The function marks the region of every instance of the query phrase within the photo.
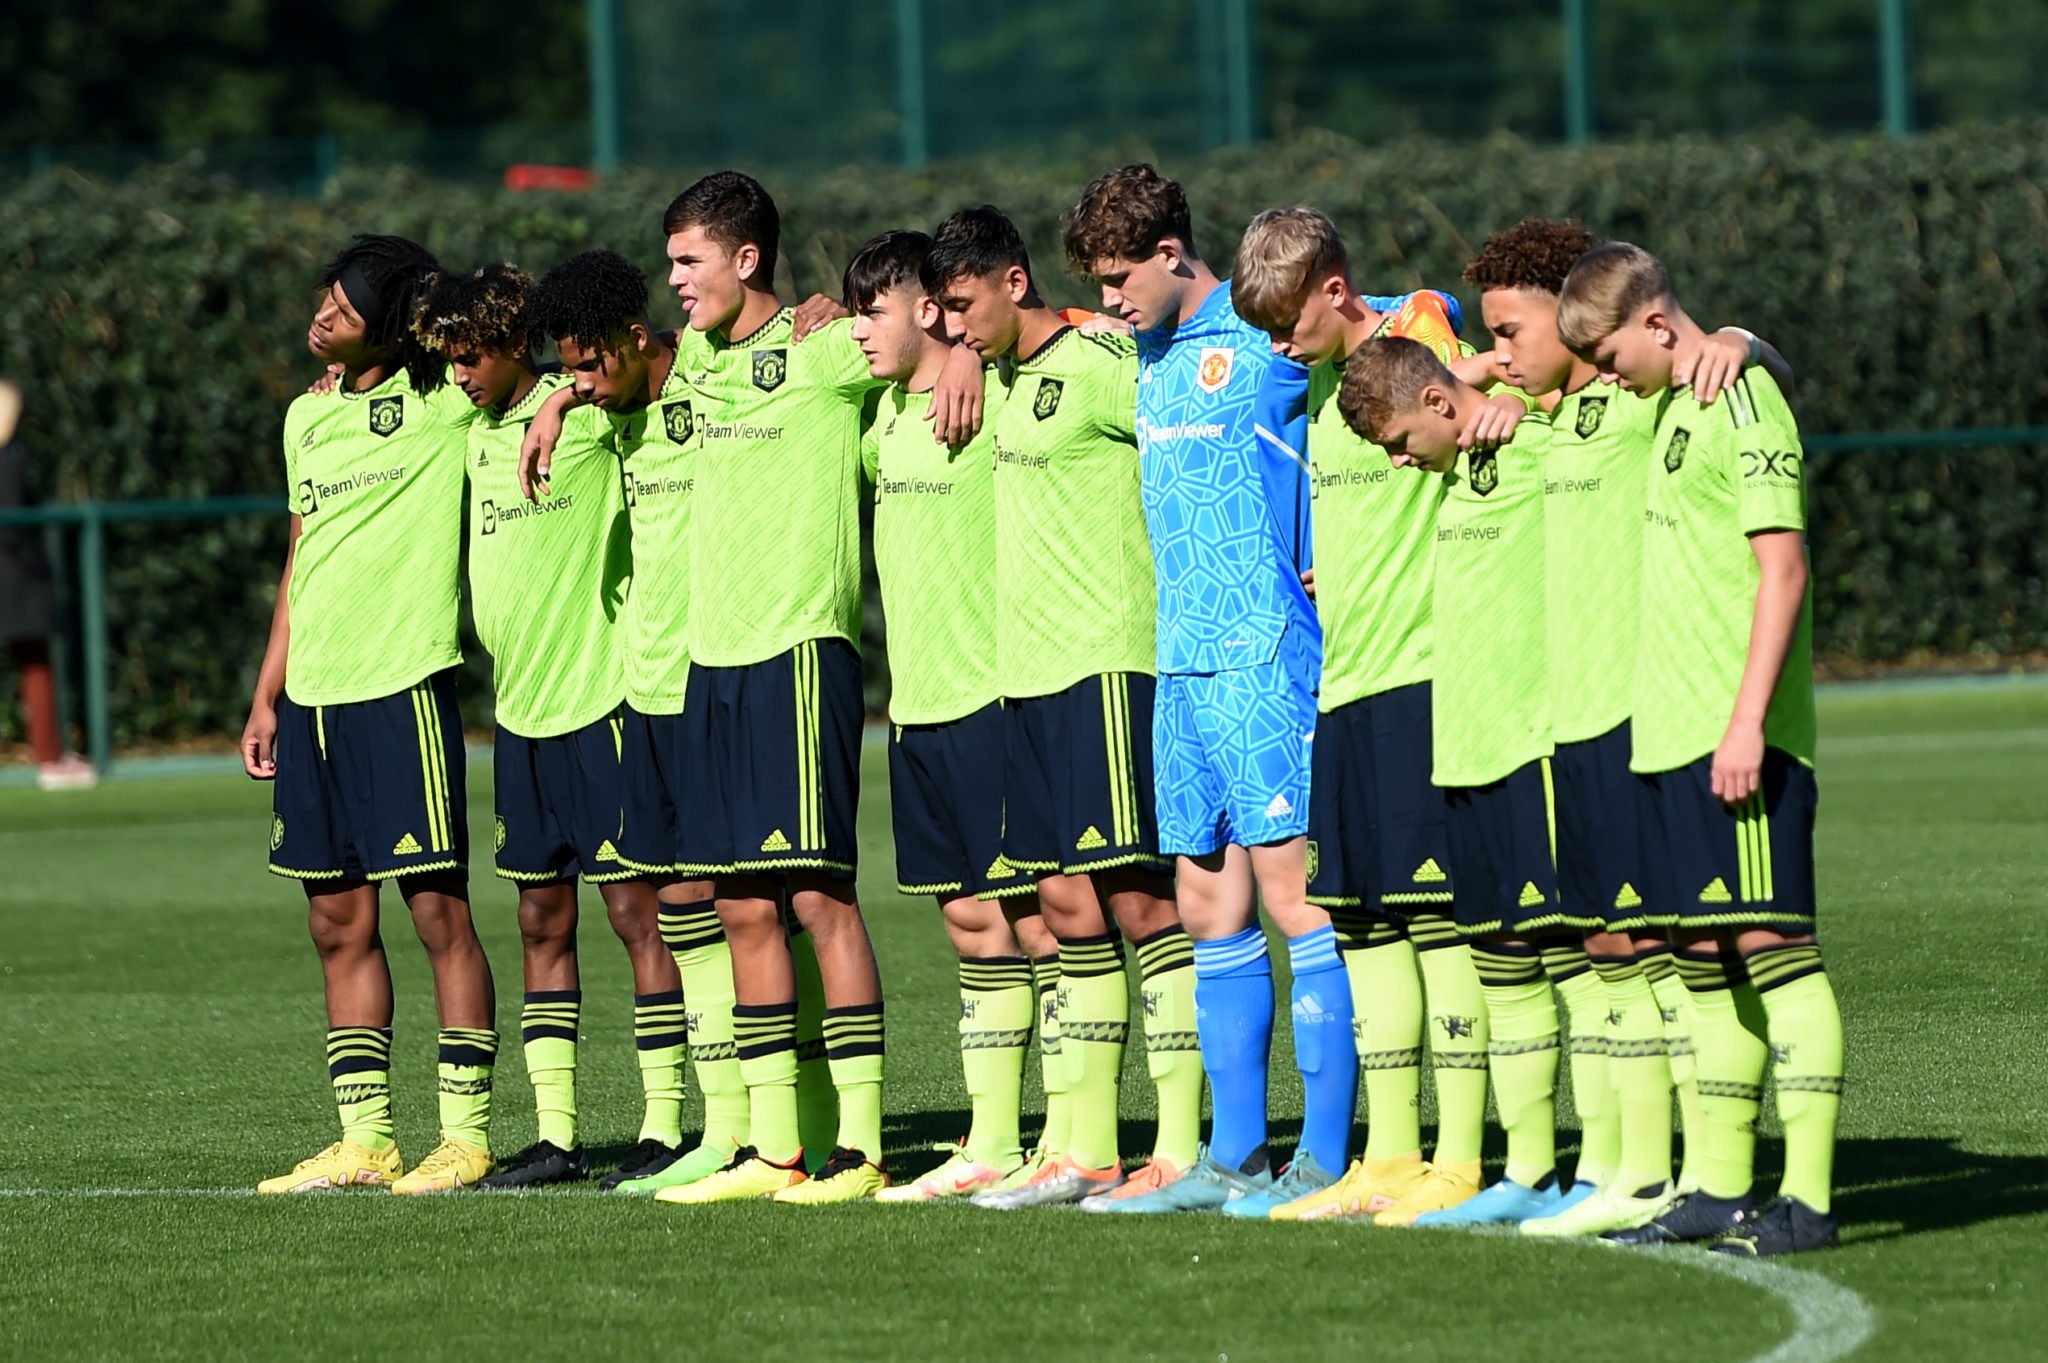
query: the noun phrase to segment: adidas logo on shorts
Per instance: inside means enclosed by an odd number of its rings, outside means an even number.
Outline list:
[[[1425,860],[1416,870],[1413,875],[1414,882],[1420,884],[1442,883],[1449,878],[1434,857]]]
[[[1698,901],[1702,904],[1728,904],[1732,902],[1732,898],[1722,878],[1716,876],[1699,894]]]
[[[421,853],[424,849],[412,833],[408,832],[396,843],[393,849],[393,855],[415,855]]]
[[[1084,851],[1095,850],[1107,846],[1107,841],[1096,826],[1090,824],[1078,838],[1075,845],[1077,850]]]
[[[1628,909],[1641,907],[1642,903],[1640,896],[1631,883],[1625,882],[1617,894],[1613,904],[1616,909]]]
[[[595,860],[602,861],[618,861],[618,854],[611,840],[607,839],[601,843],[595,854]]]
[[[1543,893],[1531,882],[1525,882],[1518,900],[1518,906],[1523,908],[1538,907],[1546,902]]]
[[[772,831],[770,835],[761,843],[760,850],[765,853],[779,853],[791,850],[791,845],[783,831],[779,828]]]
[[[1264,812],[1269,817],[1277,818],[1293,814],[1293,808],[1283,794],[1276,794],[1266,807]]]

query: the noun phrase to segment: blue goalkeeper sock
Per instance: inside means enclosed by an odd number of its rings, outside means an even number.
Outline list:
[[[1196,1026],[1212,1100],[1211,1156],[1227,1169],[1237,1170],[1266,1142],[1268,1060],[1274,1022],[1275,1004],[1271,962],[1263,932],[1256,925],[1228,938],[1194,943]]]
[[[1289,956],[1293,979],[1291,998],[1295,1054],[1304,1085],[1304,1122],[1300,1145],[1326,1170],[1337,1174],[1346,1168],[1349,1136],[1357,1101],[1358,1063],[1353,1032],[1354,1013],[1348,978],[1338,951],[1335,930],[1327,925],[1289,941]]]

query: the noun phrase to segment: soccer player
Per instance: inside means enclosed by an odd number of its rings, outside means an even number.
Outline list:
[[[1366,1151],[1339,1176],[1321,1167],[1295,1177],[1301,1191],[1272,1210],[1279,1220],[1378,1213],[1438,1185],[1420,1154],[1419,1100],[1424,1010],[1418,963],[1439,1033],[1433,1036],[1439,1107],[1438,1165],[1477,1174],[1485,1101],[1485,1009],[1469,951],[1454,922],[1441,796],[1431,785],[1431,564],[1441,480],[1395,477],[1385,453],[1348,429],[1335,404],[1349,358],[1374,335],[1412,336],[1449,361],[1462,350],[1441,296],[1422,292],[1384,314],[1353,288],[1344,243],[1330,219],[1311,208],[1263,212],[1249,224],[1238,250],[1232,288],[1235,307],[1280,352],[1310,366],[1307,435],[1316,561],[1312,580],[1325,643],[1311,781],[1308,898],[1331,912],[1349,977],[1369,1120]]]
[[[1396,469],[1413,468],[1448,485],[1437,516],[1433,595],[1434,627],[1433,781],[1442,789],[1457,922],[1470,941],[1486,1009],[1490,1072],[1507,1146],[1507,1176],[1480,1194],[1476,1169],[1437,1168],[1438,1204],[1408,1218],[1414,1199],[1380,1215],[1381,1222],[1447,1225],[1514,1223],[1555,1209],[1563,1196],[1555,1170],[1554,1094],[1559,1046],[1557,1004],[1540,955],[1547,941],[1596,922],[1566,913],[1557,895],[1550,700],[1545,617],[1543,450],[1548,421],[1532,413],[1498,449],[1461,449],[1460,438],[1485,396],[1417,342],[1392,337],[1371,340],[1351,359],[1338,403],[1353,431],[1385,449]]]
[[[952,351],[938,306],[923,291],[918,274],[931,239],[919,231],[891,231],[864,243],[845,271],[844,291],[854,334],[875,377],[890,381],[863,439],[863,465],[875,489],[875,559],[891,636],[891,795],[899,890],[934,897],[959,960],[961,1056],[973,1121],[959,1151],[935,1171],[877,1194],[881,1201],[922,1202],[973,1194],[1002,1182],[1023,1164],[1018,1105],[1037,1004],[1031,959],[1057,950],[1035,913],[1012,929],[1003,901],[978,896],[1015,878],[1001,861],[1002,791],[991,775],[1003,763],[1004,719],[994,674],[995,546],[993,463],[987,435],[956,451],[934,442],[922,418]],[[986,412],[998,411],[1005,392],[1001,375],[990,368]]]
[[[1135,425],[1136,357],[1126,337],[1083,335],[1044,304],[1036,289],[1023,240],[1009,219],[987,205],[958,211],[939,226],[920,273],[924,292],[941,303],[949,334],[984,359],[1015,358],[1011,396],[992,425],[995,456],[997,677],[1006,702],[1003,862],[1037,881],[1045,923],[1059,941],[1058,1028],[1067,1066],[1069,1125],[1066,1144],[1014,1185],[976,1195],[976,1205],[1011,1208],[1073,1202],[1121,1186],[1116,1091],[1130,1022],[1124,952],[1109,916],[1138,947],[1150,1021],[1181,1019],[1174,1035],[1150,1034],[1159,1053],[1193,1047],[1191,957],[1154,832],[1149,734],[1153,683],[1153,568],[1139,499]],[[1158,1080],[1161,1145],[1186,1144],[1176,1171],[1192,1164],[1199,1127],[1200,1069],[1191,1052]],[[1162,1168],[1143,1177],[1166,1182]]]
[[[1344,1168],[1358,1080],[1350,993],[1328,912],[1306,902],[1309,769],[1323,641],[1320,626],[1301,579],[1308,566],[1307,479],[1297,452],[1308,375],[1234,312],[1230,291],[1197,252],[1185,191],[1148,164],[1112,170],[1089,185],[1066,221],[1068,264],[1100,284],[1104,304],[1134,326],[1140,347],[1137,404],[1143,502],[1158,584],[1153,752],[1160,850],[1178,859],[1178,907],[1194,946],[1196,1025],[1215,1107],[1210,1143],[1187,1176],[1150,1191],[1134,1183],[1084,1203],[1090,1208],[1134,1213],[1212,1208],[1261,1216],[1307,1189],[1312,1170]],[[1295,1051],[1308,1108],[1299,1152],[1276,1190],[1266,1147],[1267,1073],[1274,1009],[1271,965],[1254,889],[1289,942]]]
[[[870,1197],[888,1183],[881,1161],[882,1007],[879,975],[854,890],[860,733],[864,715],[858,652],[860,577],[858,497],[862,413],[879,381],[843,319],[793,343],[790,312],[772,290],[780,217],[765,189],[744,174],[722,171],[699,180],[670,203],[663,220],[673,284],[697,339],[684,357],[685,377],[703,416],[692,517],[718,533],[691,536],[690,669],[683,712],[687,745],[702,765],[682,796],[680,859],[689,872],[714,876],[718,911],[731,945],[735,985],[735,1039],[750,1106],[748,1143],[711,1177],[656,1194],[664,1202],[694,1203],[767,1196],[791,1203],[830,1203]],[[840,1112],[835,1147],[814,1178],[806,1180],[796,1106],[796,976],[779,909],[784,892],[816,948],[825,1002],[824,1044]],[[949,379],[982,390],[980,362],[965,354],[948,357]]]
[[[1775,379],[1751,369],[1708,409],[1675,392],[1660,416],[1651,467],[1642,557],[1641,623],[1632,720],[1632,768],[1650,777],[1671,896],[1678,966],[1693,1000],[1701,1124],[1697,1168],[1700,1187],[1643,1227],[1610,1233],[1627,1242],[1711,1241],[1728,1252],[1771,1256],[1834,1244],[1830,1185],[1843,1071],[1842,1024],[1817,939],[1812,840],[1817,796],[1802,454],[1796,423]],[[1561,294],[1557,328],[1570,349],[1635,393],[1652,395],[1671,387],[1675,368],[1694,360],[1707,336],[1679,304],[1664,266],[1641,248],[1616,241],[1593,248],[1573,267]],[[1754,1132],[1767,1062],[1773,1071],[1785,1134],[1786,1170],[1776,1199],[1759,1209],[1754,1194]]]
[[[591,420],[612,455],[611,474],[621,487],[626,522],[595,526],[563,560],[602,559],[622,535],[630,546],[632,582],[617,623],[624,701],[620,716],[617,863],[655,885],[659,934],[673,960],[682,998],[651,1000],[656,1008],[681,1011],[705,1110],[703,1137],[687,1155],[666,1129],[650,1133],[606,1183],[627,1195],[644,1195],[698,1180],[722,1167],[747,1137],[747,1111],[732,1031],[731,958],[706,879],[679,875],[679,806],[694,775],[681,714],[690,659],[684,633],[689,611],[691,505],[700,418],[678,360],[678,347],[695,343],[694,335],[659,333],[648,322],[648,286],[641,270],[611,251],[588,251],[565,260],[541,280],[534,301],[534,330],[554,343],[579,405],[567,421]],[[644,1030],[643,1039],[662,1039],[665,1028]]]
[[[307,345],[316,357],[343,368],[336,393],[299,396],[286,413],[283,444],[292,519],[288,556],[240,753],[249,776],[275,782],[269,869],[303,885],[327,1000],[329,1069],[342,1127],[340,1140],[257,1188],[264,1194],[377,1184],[409,1194],[473,1185],[490,1171],[489,1115],[496,1046],[493,982],[468,905],[464,751],[451,670],[459,664],[458,623],[464,450],[475,409],[409,327],[423,282],[440,268],[424,247],[395,236],[360,236],[325,267]],[[391,1116],[392,985],[379,927],[379,885],[395,880],[429,957],[439,1015],[440,1144],[414,1168],[403,1174]]]

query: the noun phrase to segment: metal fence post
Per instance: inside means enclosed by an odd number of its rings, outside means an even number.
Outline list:
[[[102,505],[96,501],[83,504],[79,540],[79,585],[82,615],[88,755],[95,769],[104,775],[109,766],[111,743],[109,656],[105,570],[105,519]]]
[[[1252,15],[1252,0],[1224,0],[1224,54],[1229,92],[1227,134],[1229,143],[1240,146],[1250,145],[1254,135],[1254,27]]]
[[[592,168],[599,171],[616,170],[621,152],[620,101],[618,62],[618,16],[616,0],[588,0],[587,13],[588,68],[591,92],[590,122]]]
[[[922,168],[927,162],[929,154],[922,0],[895,0],[897,48],[899,111],[903,126],[902,161],[907,168]]]
[[[1562,28],[1565,134],[1569,144],[1582,145],[1592,138],[1596,116],[1592,86],[1592,51],[1590,15],[1592,0],[1562,0]]]
[[[1911,91],[1909,14],[1906,0],[1879,0],[1882,97],[1886,130],[1892,137],[1906,137],[1914,131]]]

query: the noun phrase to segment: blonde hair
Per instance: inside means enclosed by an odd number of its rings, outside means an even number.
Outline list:
[[[1338,409],[1349,427],[1362,438],[1377,443],[1393,418],[1417,407],[1423,390],[1433,384],[1451,389],[1458,381],[1429,347],[1406,337],[1383,336],[1369,339],[1345,362],[1343,380],[1338,396]]]
[[[1232,281],[1234,307],[1245,320],[1267,331],[1293,326],[1311,286],[1335,273],[1349,280],[1348,255],[1335,225],[1326,214],[1306,206],[1263,211],[1250,222],[1237,249]]]
[[[1616,332],[1645,305],[1674,297],[1666,268],[1650,253],[1635,245],[1619,241],[1602,243],[1586,251],[1573,266],[1561,289],[1557,323],[1560,336],[1570,350],[1583,353]]]

